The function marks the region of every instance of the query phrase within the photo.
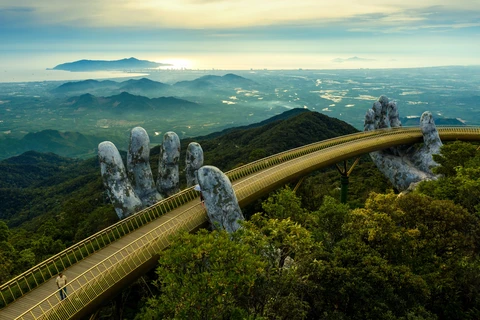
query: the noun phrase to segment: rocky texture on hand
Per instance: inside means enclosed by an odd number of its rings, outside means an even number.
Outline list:
[[[145,207],[152,205],[162,199],[162,198],[156,188],[149,162],[149,156],[150,152],[149,145],[150,140],[146,131],[142,127],[137,127],[131,130],[129,149],[127,156],[127,169],[128,175],[132,182],[133,189],[142,202]]]
[[[167,197],[179,192],[179,172],[178,163],[180,155],[180,140],[177,134],[173,132],[167,132],[164,136],[162,145],[160,149],[159,166],[159,171],[157,183],[157,189],[163,197]]]
[[[169,196],[179,191],[178,162],[180,151],[180,142],[178,136],[172,132],[167,132],[164,137],[159,163],[159,173],[157,186],[155,186],[153,175],[149,163],[150,150],[149,145],[150,140],[146,131],[139,126],[131,130],[129,149],[127,156],[127,171],[121,157],[115,145],[109,141],[105,141],[99,144],[98,153],[103,181],[110,199],[119,218],[124,218]]]
[[[432,114],[428,111],[423,113],[420,119],[420,125],[423,135],[424,144],[419,148],[415,146],[402,146],[389,148],[381,151],[369,153],[371,157],[379,169],[399,191],[405,191],[410,187],[414,187],[418,182],[438,178],[432,173],[431,168],[438,165],[433,159],[431,155],[440,153],[440,148],[442,144],[435,126]],[[389,102],[389,100],[386,96],[382,96],[373,105],[372,109],[368,110],[365,116],[364,129],[366,131],[391,127],[401,127],[397,105],[394,101]]]
[[[202,166],[197,172],[197,177],[205,203],[209,220],[215,228],[223,229],[230,233],[234,232],[240,228],[239,221],[244,219],[231,183],[229,179],[222,171],[215,167],[211,166]]]
[[[99,144],[98,149],[98,153],[102,177],[109,197],[119,218],[122,219],[143,208],[143,204],[135,192],[128,178],[123,162],[115,145],[111,141],[106,141]]]
[[[186,157],[186,169],[185,167],[186,174],[187,188],[198,184],[197,180],[196,175],[197,170],[203,165],[204,159],[203,150],[199,143],[192,142],[187,146]]]

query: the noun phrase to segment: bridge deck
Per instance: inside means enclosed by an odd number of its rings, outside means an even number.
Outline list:
[[[13,302],[9,302],[0,312],[0,319],[14,319],[20,315],[20,319],[49,319],[62,320],[86,315],[112,294],[121,290],[148,268],[154,267],[158,253],[169,245],[168,237],[182,229],[189,231],[194,230],[206,222],[206,214],[194,192],[190,190],[183,202],[174,196],[164,202],[169,211],[164,215],[123,237],[66,269],[65,273],[69,279],[67,299],[61,302],[53,278],[35,288]],[[242,206],[285,183],[322,167],[369,152],[400,144],[410,144],[422,141],[420,129],[398,129],[387,131],[361,133],[332,139],[292,150],[257,161],[227,173],[233,183],[237,198]],[[480,128],[446,128],[438,130],[442,140],[480,140]],[[26,275],[21,275],[8,284],[4,285],[2,290],[12,290]],[[147,214],[158,209],[152,207],[146,210]],[[125,220],[124,225],[135,223]],[[178,206],[174,208],[173,202]]]
[[[151,231],[187,209],[187,208],[199,203],[200,199],[197,199],[175,209],[161,217],[136,230],[104,248],[89,256],[64,271],[69,281],[77,277],[106,258],[112,255],[135,240]],[[38,287],[34,289],[26,295],[20,298],[3,309],[0,310],[0,319],[4,320],[11,319],[15,319],[44,299],[48,297],[48,300],[44,301],[41,306],[43,310],[47,310],[59,303],[59,294],[52,295],[52,293],[58,292],[54,277]],[[73,288],[77,290],[79,286],[79,282],[72,283]],[[34,318],[26,315],[25,319]],[[40,314],[35,314],[35,316],[40,316]],[[69,292],[72,288],[68,288]]]

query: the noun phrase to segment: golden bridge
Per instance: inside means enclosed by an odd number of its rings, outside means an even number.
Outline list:
[[[193,231],[207,223],[207,215],[193,188],[188,188],[99,232],[53,256],[0,286],[0,319],[53,319],[58,320],[79,319],[95,312],[102,303],[115,295],[147,271],[155,267],[159,252],[169,246],[169,236],[181,230]],[[422,134],[419,128],[396,128],[357,133],[322,141],[287,151],[256,161],[227,172],[228,176],[232,183],[240,206],[244,206],[263,195],[287,183],[318,169],[370,152],[398,145],[419,143],[423,141]],[[442,141],[460,140],[469,141],[480,141],[480,127],[437,127]],[[65,272],[69,280],[67,285],[68,295],[65,300],[60,301],[55,279],[60,270]]]

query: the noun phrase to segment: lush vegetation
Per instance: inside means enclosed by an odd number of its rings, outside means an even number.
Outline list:
[[[0,253],[0,284],[52,255],[117,221],[117,217],[106,195],[102,183],[97,159],[79,160],[65,158],[51,153],[41,153],[30,151],[19,156],[0,161],[0,200],[0,221],[2,221],[2,243]],[[215,165],[224,170],[228,170],[242,163],[246,163],[277,152],[323,139],[354,132],[354,128],[343,122],[316,113],[300,110],[291,110],[257,125],[236,129],[230,129],[223,133],[200,138],[205,154],[205,163]],[[155,173],[158,166],[158,146],[151,151],[151,165]],[[280,144],[276,136],[280,131],[289,136],[286,144]],[[185,151],[190,140],[182,140],[183,160]],[[183,178],[181,182],[185,186]]]
[[[103,318],[138,319],[474,319],[480,318],[480,193],[480,153],[475,145],[460,142],[444,145],[441,156],[434,157],[441,166],[435,169],[443,178],[422,183],[415,193],[399,197],[366,156],[350,176],[349,202],[345,205],[338,202],[340,182],[339,175],[334,168],[325,169],[306,178],[296,192],[292,191],[294,184],[276,192],[252,208],[242,230],[232,235],[217,231],[175,235],[173,246],[161,254],[156,274],[146,276],[155,279],[153,287],[140,280],[123,292],[102,312]],[[30,153],[0,162],[0,282],[5,281],[49,256],[114,222],[117,218],[104,192],[96,159],[72,160],[50,154]],[[315,113],[305,112],[288,119],[281,119],[256,127],[233,130],[201,140],[207,164],[214,164],[225,170],[276,152],[322,139],[353,132],[353,128],[345,124],[335,123]],[[159,151],[156,147],[152,152],[151,164],[155,169]],[[190,140],[183,140],[183,151]],[[281,133],[285,138],[274,139]]]
[[[446,175],[437,181],[424,182],[417,192],[401,196],[394,193],[371,193],[362,208],[352,209],[329,196],[324,196],[320,206],[313,210],[302,205],[303,200],[288,187],[278,191],[263,202],[261,211],[244,223],[242,230],[232,235],[217,231],[175,235],[173,246],[161,253],[155,284],[159,293],[148,301],[136,318],[142,319],[480,319],[480,210],[478,193],[480,153],[473,145],[457,142],[443,147],[443,156],[436,159],[442,165],[435,170]],[[473,194],[470,200],[460,196],[461,192]]]
[[[95,159],[84,161],[74,160],[60,157],[53,154],[43,154],[35,152],[29,152],[20,156],[0,162],[0,172],[3,178],[0,187],[0,235],[0,282],[5,282],[13,276],[29,268],[91,234],[104,228],[113,223],[118,219],[112,207],[105,198],[104,189],[99,172],[99,167]]]

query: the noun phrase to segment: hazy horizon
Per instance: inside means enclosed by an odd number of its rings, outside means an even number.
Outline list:
[[[147,77],[156,71],[137,72],[134,70],[130,73],[111,71],[83,72],[73,72],[58,70],[46,70],[59,64],[83,59],[94,60],[115,60],[132,57],[139,59],[171,64],[171,66],[162,67],[158,70],[177,70],[222,71],[274,70],[334,70],[357,69],[395,69],[458,66],[479,67],[480,63],[476,64],[472,61],[465,61],[461,62],[455,59],[450,59],[442,64],[440,60],[422,58],[420,57],[400,60],[384,57],[371,55],[366,58],[359,56],[345,56],[297,55],[273,57],[266,54],[234,56],[230,55],[176,55],[163,57],[159,54],[147,53],[135,55],[103,53],[65,54],[52,54],[44,53],[39,56],[34,55],[30,62],[27,58],[17,56],[3,59],[7,62],[0,69],[0,82],[66,81],[73,80],[94,79],[125,78],[143,76]]]
[[[341,69],[425,67],[455,65],[480,65],[480,41],[474,41],[480,38],[480,6],[477,1],[465,0],[452,1],[370,0],[363,1],[339,0],[333,3],[320,0],[276,1],[180,0],[173,2],[165,0],[141,1],[86,0],[76,3],[55,0],[43,1],[26,0],[22,1],[0,0],[0,40],[2,47],[0,54],[0,82],[14,81],[25,78],[25,74],[43,71],[58,64],[82,59],[99,60],[113,60],[130,57],[161,62],[173,62],[176,68],[240,70],[257,69]],[[44,76],[57,80],[58,73]]]

